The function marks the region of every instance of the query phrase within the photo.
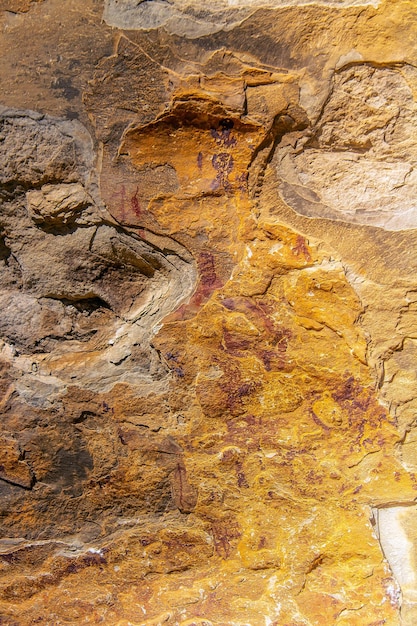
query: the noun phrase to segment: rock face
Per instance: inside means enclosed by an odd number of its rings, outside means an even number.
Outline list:
[[[417,621],[417,398],[416,389],[417,337],[417,103],[416,5],[408,0],[317,2],[218,0],[205,8],[191,0],[156,1],[104,0],[0,0],[1,95],[0,120],[0,408],[0,624],[24,626],[35,624],[322,626],[414,625]]]
[[[413,98],[413,86],[416,80],[415,69],[409,64],[380,68],[365,64],[354,65],[336,72],[330,94],[313,129],[308,128],[303,136],[295,137],[295,147],[289,144],[276,152],[277,168],[283,179],[282,196],[302,215],[380,226],[391,231],[416,228],[416,176],[414,160],[417,156],[416,125],[417,106]]]

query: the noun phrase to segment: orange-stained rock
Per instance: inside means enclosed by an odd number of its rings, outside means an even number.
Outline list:
[[[60,0],[0,2],[1,97],[0,125],[0,624],[23,626],[31,624],[105,624],[109,626],[414,626],[417,594],[416,536],[417,460],[416,413],[417,267],[415,218],[416,8],[412,1],[317,0],[307,6],[292,0],[247,0],[203,6],[190,0],[159,2]]]

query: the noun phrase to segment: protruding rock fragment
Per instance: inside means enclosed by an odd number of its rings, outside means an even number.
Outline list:
[[[45,185],[39,190],[28,191],[27,195],[28,211],[32,218],[35,222],[58,223],[66,224],[70,222],[92,202],[82,185],[78,183],[71,184],[49,185]]]

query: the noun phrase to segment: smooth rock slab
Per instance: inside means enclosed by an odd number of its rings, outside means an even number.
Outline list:
[[[141,29],[145,30],[163,27],[170,33],[191,38],[201,37],[234,28],[257,8],[280,8],[310,4],[304,0],[215,0],[208,6],[204,6],[200,3],[187,0],[175,0],[168,2],[161,0],[106,0],[103,17],[108,24],[122,29]],[[370,5],[376,7],[380,4],[379,0],[318,0],[314,4],[319,5],[344,8],[352,6],[363,6]]]

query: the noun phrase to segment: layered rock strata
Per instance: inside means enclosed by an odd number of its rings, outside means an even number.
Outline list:
[[[212,625],[413,625],[417,618],[416,527],[417,456],[415,372],[417,331],[416,178],[416,6],[409,1],[337,2],[216,2],[204,8],[190,1],[0,1],[1,36],[0,181],[1,424],[0,443],[0,622],[5,624]]]

